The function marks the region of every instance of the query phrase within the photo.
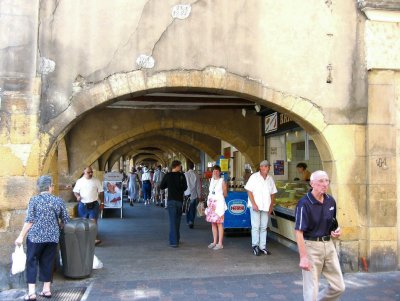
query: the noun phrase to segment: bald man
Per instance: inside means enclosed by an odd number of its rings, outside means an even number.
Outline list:
[[[83,175],[80,179],[78,179],[74,187],[73,191],[78,201],[78,216],[84,218],[88,218],[92,220],[97,224],[98,217],[99,211],[103,209],[104,204],[103,191],[103,187],[101,182],[97,178],[93,177],[93,169],[90,167],[85,167]],[[95,243],[97,245],[101,243],[101,240],[97,239]]]

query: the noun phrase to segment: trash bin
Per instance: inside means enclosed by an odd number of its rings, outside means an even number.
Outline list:
[[[61,254],[63,266],[63,272],[66,277],[75,278],[83,278],[89,276],[92,270],[94,254],[96,234],[97,234],[97,227],[94,221],[88,219],[78,218],[74,218],[64,226],[64,228],[61,233],[60,240]]]

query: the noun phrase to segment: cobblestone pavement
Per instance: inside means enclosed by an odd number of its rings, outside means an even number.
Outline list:
[[[106,211],[105,218],[99,221],[100,236],[103,242],[94,252],[104,265],[102,269],[93,271],[90,277],[85,279],[66,279],[59,270],[55,275],[53,287],[54,300],[68,300],[69,292],[73,288],[87,288],[82,301],[101,300],[240,300],[302,300],[301,272],[298,267],[298,253],[274,241],[268,243],[272,256],[252,256],[250,235],[231,235],[224,238],[224,250],[214,251],[206,248],[211,238],[210,226],[203,220],[197,219],[194,230],[186,226],[184,215],[182,219],[181,235],[183,242],[178,249],[168,248],[168,221],[167,210],[157,207],[137,204],[133,207],[126,206],[123,219],[119,219],[119,212]],[[345,274],[346,290],[341,300],[400,300],[400,272],[388,272],[386,273],[353,273]],[[25,290],[21,288],[0,292],[0,300],[16,300],[23,296]]]

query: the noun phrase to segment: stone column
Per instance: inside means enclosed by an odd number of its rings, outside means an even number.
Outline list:
[[[1,126],[0,133],[0,242],[0,286],[7,288],[7,277],[9,269],[9,260],[13,247],[13,243],[21,229],[25,216],[25,209],[30,198],[36,191],[36,180],[40,170],[40,153],[39,126],[39,109],[41,79],[36,75],[38,18],[39,4],[37,0],[31,1],[16,0],[8,5],[3,3],[0,17],[3,34],[1,39],[0,62],[0,113]]]
[[[397,168],[396,147],[397,133],[396,129],[395,90],[394,71],[385,71],[371,70],[368,77],[369,83],[367,141],[367,174],[368,180],[367,193],[368,219],[367,217],[368,228],[367,233],[368,241],[367,250],[370,271],[383,271],[396,269],[398,262],[397,223]]]

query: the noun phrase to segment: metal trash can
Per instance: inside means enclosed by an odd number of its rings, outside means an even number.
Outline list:
[[[75,278],[83,278],[89,276],[92,270],[95,246],[95,242],[97,231],[97,226],[94,221],[82,218],[74,218],[64,226],[64,228],[61,233],[60,240],[61,254],[63,266],[63,272],[66,277]]]

